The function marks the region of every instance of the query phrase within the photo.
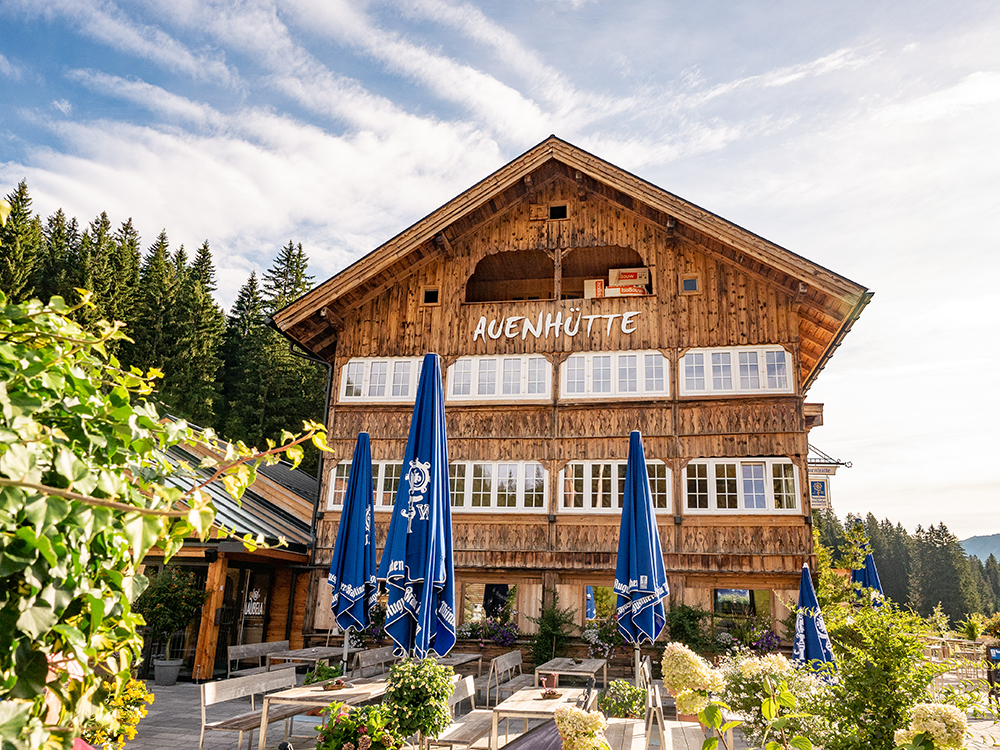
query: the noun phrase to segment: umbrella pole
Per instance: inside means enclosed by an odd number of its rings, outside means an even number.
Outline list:
[[[640,648],[638,644],[636,644],[634,650],[634,673],[635,683],[638,687],[640,683]]]
[[[344,645],[341,665],[342,663],[342,676],[346,678],[348,671],[348,655],[349,643],[350,625],[345,629],[344,638]]]

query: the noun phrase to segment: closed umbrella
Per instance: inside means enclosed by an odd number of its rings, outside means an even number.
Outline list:
[[[388,597],[385,629],[394,642],[396,654],[424,658],[432,651],[440,656],[446,655],[455,644],[454,583],[449,478],[443,392],[439,357],[428,353],[423,361],[404,459],[404,475],[399,482],[385,547],[379,567],[378,578],[386,580]]]
[[[596,607],[594,597],[593,586],[587,586],[586,589],[585,599],[586,611],[586,619],[591,620],[596,618]]]
[[[861,584],[861,588],[855,590],[855,595],[858,602],[871,602],[873,606],[882,607],[884,596],[879,576],[869,542],[865,541],[862,546],[862,551],[867,552],[862,569],[852,570],[851,577],[852,583]],[[861,522],[857,521],[860,527]]]
[[[328,578],[332,591],[331,608],[339,625],[344,631],[343,669],[346,675],[350,629],[363,630],[370,625],[370,611],[376,602],[377,590],[374,540],[372,536],[373,526],[372,468],[369,434],[362,432],[358,436],[353,456]]]
[[[627,642],[634,644],[636,680],[639,674],[640,645],[645,640],[652,642],[659,636],[665,623],[664,601],[669,592],[652,500],[641,437],[639,431],[633,431],[630,436],[614,589],[617,594],[617,611],[619,632]]]
[[[792,655],[792,659],[829,681],[833,679],[837,671],[832,646],[823,618],[809,572],[808,564],[804,564],[802,571]]]

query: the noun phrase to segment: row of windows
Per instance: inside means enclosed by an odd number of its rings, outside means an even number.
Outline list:
[[[680,395],[725,394],[760,392],[793,392],[789,355],[781,348],[734,348],[714,350],[689,350],[681,360]],[[669,396],[669,363],[659,351],[624,351],[573,354],[563,362],[560,371],[560,398],[631,398]],[[551,400],[552,366],[545,357],[534,355],[462,357],[447,370],[446,397],[450,400]],[[342,370],[340,397],[342,401],[391,401],[410,402],[414,400],[422,362],[422,358],[351,359]]]
[[[684,468],[684,508],[690,513],[748,513],[792,511],[798,508],[798,480],[794,465],[786,459],[713,459],[692,461]],[[476,510],[508,509],[544,512],[548,493],[547,473],[541,464],[534,462],[453,462],[449,464],[452,507],[457,509]],[[620,512],[624,497],[626,466],[624,461],[576,462],[567,464],[558,477],[559,505],[566,512]],[[372,464],[374,502],[378,509],[387,510],[392,507],[403,470],[402,463],[376,462]],[[671,471],[666,464],[651,459],[646,465],[653,505],[657,511],[671,512]],[[334,468],[327,508],[334,509],[342,505],[350,470],[350,463],[341,463]]]

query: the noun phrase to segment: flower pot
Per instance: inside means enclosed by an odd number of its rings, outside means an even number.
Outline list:
[[[176,684],[180,669],[183,664],[183,659],[154,659],[154,680],[156,685],[161,686],[170,686]]]

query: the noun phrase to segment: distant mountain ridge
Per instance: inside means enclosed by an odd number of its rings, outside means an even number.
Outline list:
[[[987,536],[975,536],[960,542],[967,555],[979,557],[984,563],[988,558],[991,553],[1000,561],[1000,533]]]

